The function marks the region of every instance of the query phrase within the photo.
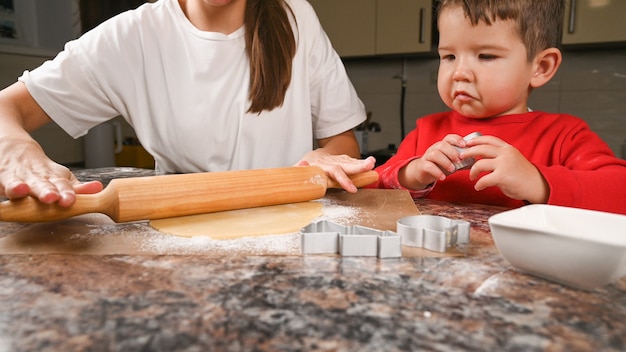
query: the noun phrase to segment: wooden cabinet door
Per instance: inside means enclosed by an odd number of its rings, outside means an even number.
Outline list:
[[[367,56],[375,55],[376,20],[376,0],[309,0],[316,12],[324,29],[332,42],[333,46],[340,56],[344,57]]]
[[[433,0],[377,0],[377,17],[376,54],[392,54],[426,52],[431,51],[431,47],[433,12]]]
[[[563,44],[577,44],[602,43],[626,41],[626,0],[567,0],[563,32]]]

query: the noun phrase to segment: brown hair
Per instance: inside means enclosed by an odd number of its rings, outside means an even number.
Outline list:
[[[265,110],[272,110],[277,107],[282,106],[286,91],[291,81],[292,69],[292,61],[296,51],[296,45],[295,36],[290,23],[288,11],[295,18],[291,10],[284,0],[247,0],[245,15],[246,37],[246,50],[250,63],[250,76],[249,99],[251,103],[248,112],[259,113]]]
[[[563,0],[439,0],[437,10],[439,16],[443,9],[454,6],[460,6],[473,25],[477,25],[481,20],[488,25],[497,20],[514,20],[517,25],[517,33],[527,49],[528,59],[532,60],[540,51],[552,47],[559,47],[561,42],[562,30],[565,5]]]

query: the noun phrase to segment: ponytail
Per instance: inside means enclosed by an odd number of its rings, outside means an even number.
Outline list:
[[[251,103],[248,112],[259,113],[265,110],[270,111],[283,104],[286,92],[291,80],[292,70],[292,61],[296,51],[296,43],[294,33],[289,18],[288,11],[294,14],[284,0],[248,0],[246,6],[245,17],[246,35],[245,33],[246,49],[250,64],[250,76],[249,99]]]

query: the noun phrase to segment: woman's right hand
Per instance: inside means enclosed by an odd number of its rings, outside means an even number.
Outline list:
[[[34,100],[23,83],[18,82],[0,91],[0,196],[5,196],[10,199],[15,199],[32,196],[47,204],[56,203],[64,207],[72,205],[75,201],[75,193],[96,193],[102,190],[103,185],[99,182],[80,183],[68,168],[58,164],[48,158],[39,144],[30,136],[29,132],[50,122],[50,118]]]
[[[102,183],[98,182],[81,183],[67,167],[58,164],[48,158],[37,142],[29,138],[4,138],[0,139],[0,162],[3,166],[0,170],[0,196],[5,196],[10,199],[17,199],[29,196],[37,198],[43,203],[48,204],[56,203],[63,207],[67,207],[75,203],[75,193],[97,193],[103,189]]]

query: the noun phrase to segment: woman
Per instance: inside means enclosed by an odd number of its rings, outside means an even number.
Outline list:
[[[54,59],[20,77],[19,81],[0,92],[0,193],[12,199],[32,195],[43,202],[69,206],[75,201],[75,193],[94,193],[103,189],[100,183],[79,183],[68,169],[51,161],[27,133],[53,120],[76,139],[93,127],[121,114],[133,127],[144,148],[154,156],[159,171],[181,173],[305,165],[318,165],[348,191],[357,191],[347,176],[374,168],[374,159],[359,160],[358,145],[351,130],[365,119],[364,107],[349,81],[343,65],[326,37],[312,8],[306,0],[161,0],[115,16],[71,43]],[[314,139],[320,148],[313,149]]]

